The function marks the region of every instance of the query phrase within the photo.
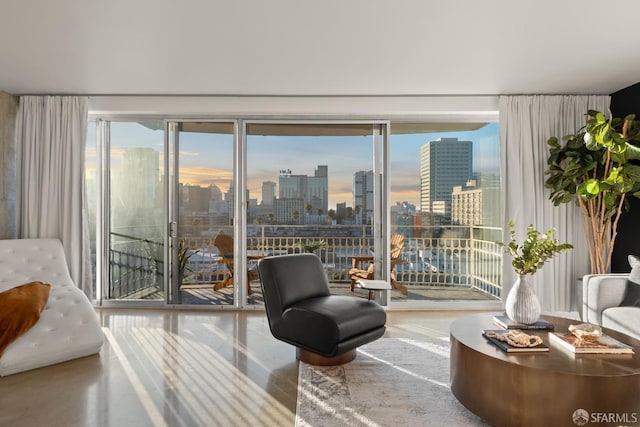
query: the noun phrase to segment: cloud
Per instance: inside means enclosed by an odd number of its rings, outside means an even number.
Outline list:
[[[214,184],[218,186],[223,191],[227,190],[233,177],[232,172],[228,170],[203,167],[181,167],[179,174],[179,181],[186,185],[199,185],[205,187]]]

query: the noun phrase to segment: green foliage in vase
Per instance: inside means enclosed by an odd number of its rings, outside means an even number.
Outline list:
[[[512,256],[512,264],[515,272],[519,275],[533,274],[544,265],[544,263],[555,255],[573,248],[571,244],[565,243],[561,243],[553,236],[555,229],[550,229],[545,233],[540,233],[533,228],[533,225],[528,225],[526,237],[523,243],[517,243],[515,236],[514,224],[511,220],[508,224],[510,237],[510,242],[506,244],[499,242],[495,242],[503,248],[504,252]]]

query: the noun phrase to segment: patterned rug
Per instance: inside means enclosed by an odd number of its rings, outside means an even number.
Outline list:
[[[296,426],[394,426],[484,426],[488,425],[458,402],[449,389],[449,339],[423,339],[419,341],[396,338],[383,338],[359,348],[355,361],[336,367],[319,367],[300,362],[296,418]]]

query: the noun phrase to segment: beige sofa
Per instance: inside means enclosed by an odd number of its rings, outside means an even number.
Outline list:
[[[640,340],[640,307],[620,306],[625,296],[629,274],[596,274],[583,276],[583,296],[582,321],[598,325],[619,331],[634,337]]]

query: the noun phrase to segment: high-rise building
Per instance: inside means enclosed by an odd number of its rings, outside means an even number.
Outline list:
[[[209,187],[211,193],[210,195],[210,199],[218,201],[219,200],[223,200],[223,195],[221,189],[215,184],[211,184]]]
[[[221,200],[215,200],[211,199],[209,203],[209,223],[210,227],[218,226],[223,225],[230,225],[229,208],[227,201]]]
[[[279,175],[278,190],[278,198],[300,198],[306,201],[307,199],[307,175],[296,175],[292,174],[290,169],[285,170],[281,170]]]
[[[316,214],[319,210],[324,214],[326,214],[328,210],[328,165],[318,165],[316,169],[313,177],[308,177],[307,183],[308,187],[306,203],[312,206],[312,214]]]
[[[496,186],[485,188],[477,186],[475,181],[470,181],[464,186],[458,186],[454,187],[452,195],[452,204],[451,219],[453,224],[468,225],[499,226],[500,222],[500,189]]]
[[[276,196],[276,183],[272,181],[264,181],[262,184],[262,195],[261,204],[265,206],[273,206]]]
[[[234,190],[232,185],[230,185],[228,189],[224,194],[224,199],[227,203],[228,208],[228,212],[229,218],[233,218],[234,202]],[[245,195],[246,193],[246,199],[249,204],[250,200],[250,192],[247,188]]]
[[[357,171],[353,176],[353,184],[352,188],[353,196],[353,207],[357,223],[368,224],[372,223],[374,204],[374,180],[373,171]]]
[[[227,205],[227,213],[229,219],[233,218],[234,200],[234,191],[232,186],[230,185],[228,189],[224,194],[224,200],[226,201]]]
[[[428,142],[421,147],[420,162],[421,187],[420,192],[420,209],[424,212],[438,212],[446,215],[451,209],[452,192],[454,187],[464,185],[472,176],[472,167],[473,145],[471,141],[461,141],[456,138],[443,138]]]
[[[303,222],[305,205],[303,198],[277,198],[275,205],[275,212],[276,222],[280,224],[302,224]]]
[[[208,212],[209,208],[209,202],[211,199],[211,187],[203,187],[196,185],[183,185],[181,190],[182,198],[182,206],[186,212]]]
[[[138,208],[148,209],[155,206],[157,191],[160,184],[159,163],[159,152],[151,148],[138,147],[126,149],[123,155],[123,170],[127,172],[124,174],[123,191],[119,192],[124,203],[123,204],[127,210],[134,210]]]
[[[278,199],[302,199],[303,205],[302,209],[300,210],[301,216],[320,215],[325,215],[328,211],[328,165],[318,165],[315,171],[314,176],[310,177],[306,175],[293,175],[290,169],[281,170],[279,175],[278,188]],[[265,189],[263,182],[263,204],[265,199],[264,193]]]

